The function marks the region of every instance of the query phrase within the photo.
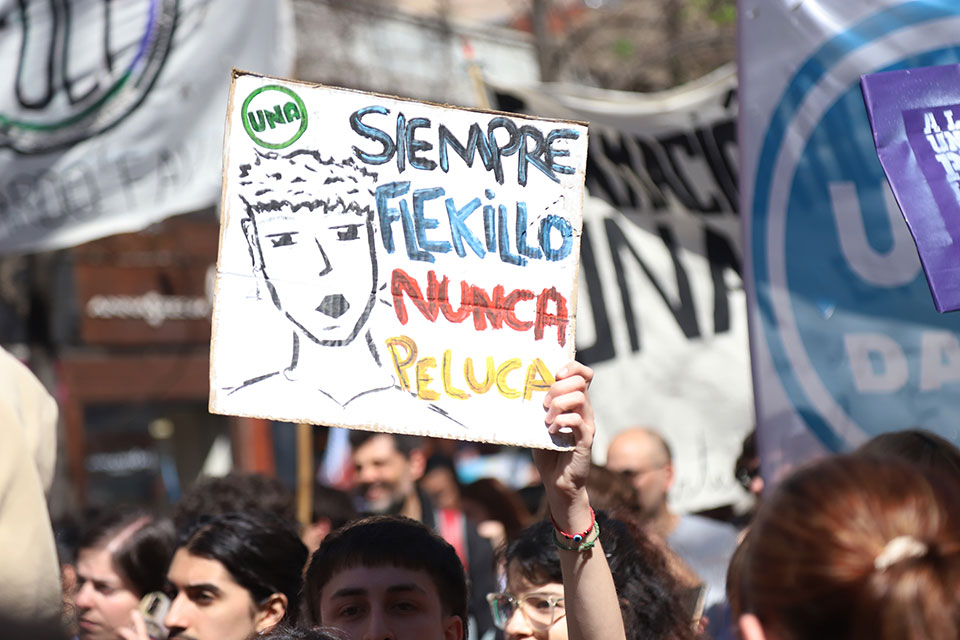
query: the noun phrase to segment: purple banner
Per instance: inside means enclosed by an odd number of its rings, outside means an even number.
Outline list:
[[[937,311],[944,312],[960,309],[960,65],[945,65],[886,72],[862,76],[861,87],[881,164],[917,246]]]

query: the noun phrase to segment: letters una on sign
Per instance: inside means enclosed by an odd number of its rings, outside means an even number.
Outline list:
[[[227,118],[220,250],[214,310],[210,410],[217,413],[551,448],[565,445],[551,440],[543,425],[543,397],[557,370],[573,358],[578,264],[587,134],[584,124],[452,108],[235,72]]]

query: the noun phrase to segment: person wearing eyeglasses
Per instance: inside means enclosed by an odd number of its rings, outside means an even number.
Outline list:
[[[467,587],[463,567],[452,547],[417,521],[395,516],[376,516],[353,523],[327,536],[314,554],[305,575],[304,595],[307,623],[337,628],[350,640],[463,640],[466,636]],[[570,451],[534,450],[534,459],[543,482],[556,530],[555,542],[548,538],[546,544],[558,554],[560,577],[540,599],[527,597],[530,593],[518,589],[516,580],[508,585],[509,594],[541,614],[536,628],[552,628],[566,640],[627,640],[616,587],[585,488],[595,427],[588,391],[594,372],[575,361],[560,370],[544,399],[545,426],[552,433],[571,432],[575,445]],[[526,637],[507,630],[508,638]]]
[[[675,472],[671,448],[663,436],[654,430],[643,427],[634,427],[619,432],[611,441],[607,455],[606,467],[631,479],[639,495],[639,504],[646,531],[661,538],[706,584],[705,609],[709,635],[720,640],[728,640],[736,637],[725,590],[727,567],[738,542],[738,533],[735,527],[703,516],[677,513],[669,507],[668,497],[675,478]]]
[[[534,450],[534,460],[543,481],[551,517],[526,529],[506,550],[507,590],[487,595],[495,623],[505,632],[506,640],[641,640],[685,640],[693,637],[692,627],[680,603],[679,590],[668,572],[665,560],[653,544],[642,538],[638,544],[627,525],[591,509],[586,489],[595,425],[587,391],[593,375],[590,369],[576,363],[560,374],[544,400],[551,432],[572,431],[576,444],[571,452]]]
[[[693,637],[693,626],[681,603],[681,588],[669,572],[665,559],[657,547],[642,535],[636,540],[627,524],[598,511],[596,517],[605,556],[612,573],[628,640],[683,640]],[[551,543],[555,535],[553,522],[544,520],[524,530],[506,549],[507,590],[487,595],[495,622],[505,633],[507,639],[564,640],[571,637],[569,630],[572,620],[568,621],[560,554],[566,551]]]

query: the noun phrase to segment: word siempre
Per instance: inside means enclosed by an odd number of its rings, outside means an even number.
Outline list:
[[[379,116],[390,116],[390,110],[380,105],[371,105],[358,110],[349,117],[350,126],[356,133],[381,145],[379,152],[373,153],[353,146],[354,154],[366,164],[381,165],[395,159],[398,172],[403,173],[408,165],[414,169],[432,171],[439,165],[444,174],[449,171],[450,150],[472,168],[475,156],[479,154],[486,171],[492,171],[499,185],[504,183],[503,158],[516,154],[518,158],[517,180],[520,185],[526,185],[530,166],[536,168],[552,181],[559,183],[558,174],[574,175],[575,168],[560,163],[557,159],[570,156],[569,150],[555,147],[557,142],[566,139],[575,140],[579,138],[579,132],[568,128],[553,129],[545,135],[537,127],[530,125],[518,125],[510,118],[501,115],[491,118],[484,133],[479,123],[473,123],[469,128],[465,145],[443,124],[439,124],[437,130],[437,160],[420,155],[435,148],[431,142],[417,137],[417,130],[432,128],[432,122],[429,118],[417,117],[408,120],[403,112],[398,112],[395,119],[395,137],[383,129],[364,121]],[[501,145],[495,134],[499,129],[507,134]]]
[[[546,392],[555,379],[540,358],[535,358],[527,365],[521,388],[515,386],[520,378],[512,372],[521,370],[523,363],[519,358],[510,358],[497,365],[491,355],[486,358],[484,377],[480,382],[472,357],[465,357],[462,369],[462,380],[454,380],[452,374],[453,360],[452,349],[444,350],[440,366],[440,382],[443,393],[448,397],[461,400],[469,398],[473,394],[482,395],[495,388],[503,398],[530,400],[534,392]],[[385,340],[395,371],[403,389],[416,393],[417,397],[424,400],[432,401],[440,399],[440,392],[434,385],[436,380],[434,372],[438,366],[436,357],[420,357],[416,342],[408,336],[396,336]],[[414,371],[413,384],[409,371],[412,367]]]

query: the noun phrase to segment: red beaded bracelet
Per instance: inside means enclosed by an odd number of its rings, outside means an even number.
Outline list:
[[[592,532],[596,523],[596,518],[594,509],[590,506],[591,524],[583,533],[577,534],[571,534],[564,531],[559,527],[551,512],[550,515],[551,521],[556,531],[562,536],[578,545]]]

